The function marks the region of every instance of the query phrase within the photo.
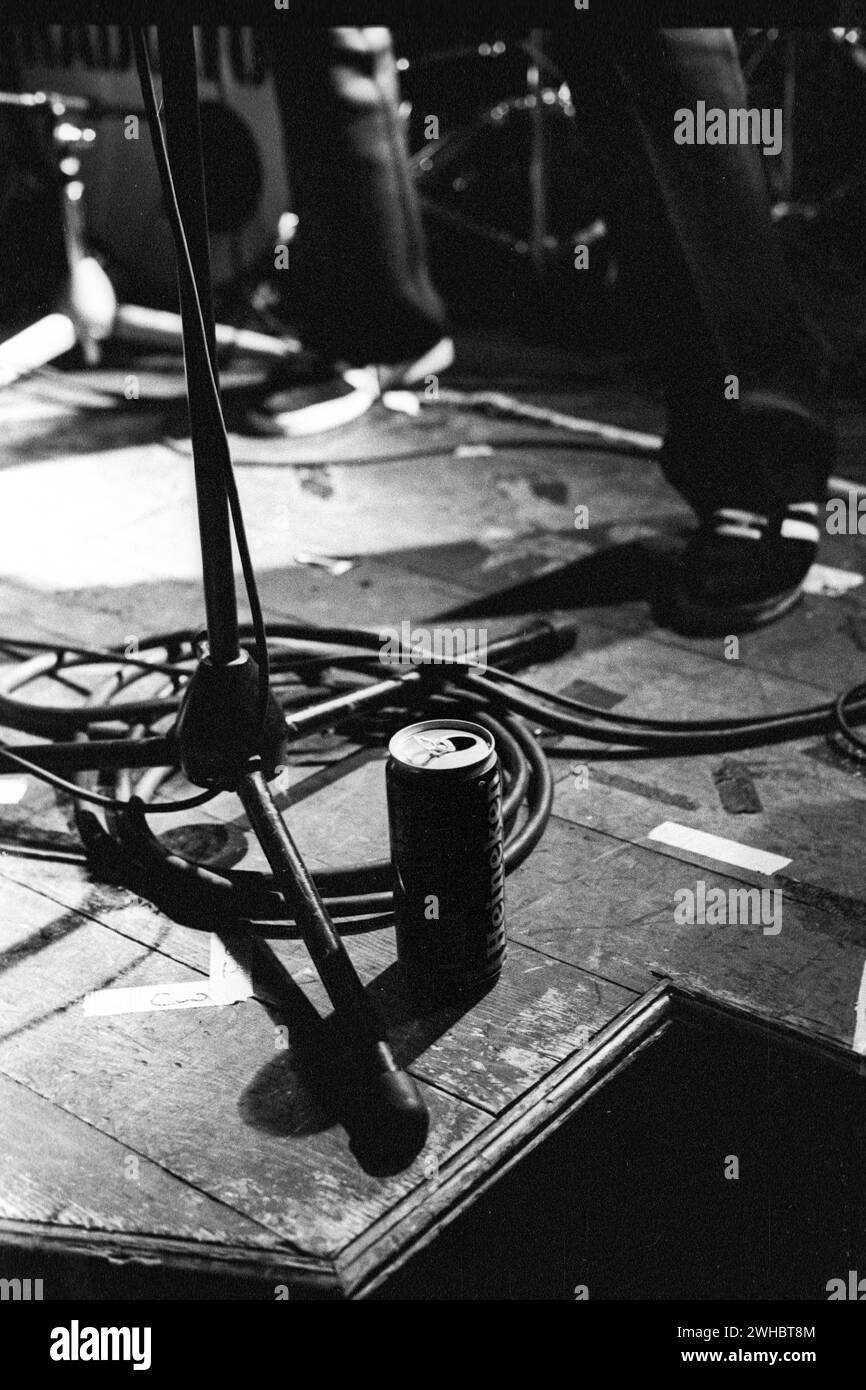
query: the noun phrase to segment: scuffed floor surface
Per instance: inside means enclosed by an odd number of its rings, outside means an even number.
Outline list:
[[[270,1259],[339,1260],[413,1191],[483,1134],[486,1125],[664,976],[866,1053],[866,781],[860,767],[815,738],[718,758],[606,758],[602,750],[550,741],[557,787],[554,816],[539,848],[507,884],[511,953],[501,985],[469,1011],[410,1017],[395,986],[391,931],[351,937],[350,954],[388,1015],[398,1055],[423,1084],[434,1120],[430,1145],[407,1171],[385,1178],[364,1172],[349,1152],[344,1131],[309,1100],[280,1041],[278,1015],[258,997],[228,1007],[87,1017],[82,1000],[94,989],[204,979],[209,967],[207,936],[176,925],[128,891],[95,881],[74,857],[76,843],[66,801],[28,779],[21,800],[0,806],[0,1105],[6,1118],[0,1152],[1,1217],[18,1226],[225,1245]],[[866,536],[827,536],[819,561],[837,575],[774,628],[741,638],[735,655],[723,641],[690,641],[656,625],[646,598],[652,575],[689,529],[689,514],[650,462],[598,449],[554,431],[432,404],[414,418],[379,409],[340,433],[288,444],[232,436],[238,479],[267,617],[382,627],[458,614],[468,626],[505,630],[527,612],[568,611],[579,627],[575,650],[530,678],[608,709],[670,719],[760,713],[814,704],[865,678],[866,658]],[[181,376],[166,360],[142,359],[87,372],[46,373],[0,395],[0,633],[111,645],[202,621],[195,512]],[[307,743],[284,788],[290,825],[313,866],[384,857],[387,851],[383,758],[324,739]],[[448,385],[505,389],[527,400],[648,432],[661,430],[661,412],[627,383],[582,383],[564,353],[467,340]],[[781,893],[781,930],[771,935],[755,925],[693,925],[675,920],[676,895],[700,881],[709,889],[755,884]],[[229,797],[159,827],[178,844],[213,845],[233,863],[259,864],[238,807]],[[665,822],[713,834],[788,860],[770,879],[650,837]],[[317,1009],[328,1012],[322,989],[300,944],[278,941],[273,948]],[[866,480],[862,418],[850,410],[842,422],[841,476]],[[31,845],[64,849],[73,862],[29,859]]]

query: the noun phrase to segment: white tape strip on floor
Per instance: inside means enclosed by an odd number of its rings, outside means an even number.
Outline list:
[[[648,838],[673,848],[681,849],[702,857],[769,876],[781,870],[791,863],[791,859],[673,822],[664,822],[649,832]]]
[[[852,1050],[861,1055],[866,1054],[866,963],[864,963],[856,1007],[856,1019],[854,1036],[852,1042]]]
[[[805,593],[830,597],[836,597],[862,585],[865,577],[857,573],[814,563],[808,572],[802,588]]]
[[[26,793],[28,782],[26,777],[6,776],[0,776],[0,804],[9,805],[16,804],[21,801]]]
[[[208,981],[202,980],[194,981],[103,990],[88,995],[84,1001],[84,1011],[87,1016],[107,1015],[140,1012],[162,1011],[198,1007],[218,1006],[222,1002],[211,995]]]
[[[253,994],[253,982],[248,970],[236,960],[218,936],[211,934],[210,947],[210,975],[208,981],[197,980],[154,986],[138,986],[97,991],[85,997],[84,1012],[86,1016],[100,1016],[125,1013],[221,1006],[249,999]]]

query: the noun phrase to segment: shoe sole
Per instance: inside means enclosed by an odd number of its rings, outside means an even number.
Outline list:
[[[420,358],[407,365],[398,366],[385,382],[375,368],[350,368],[340,373],[342,379],[353,388],[349,394],[290,411],[274,414],[250,410],[247,415],[248,426],[260,436],[298,438],[329,431],[349,424],[367,412],[384,391],[397,389],[414,384],[427,376],[442,373],[454,363],[455,353],[453,339],[443,338]]]
[[[291,411],[273,414],[250,410],[247,415],[247,423],[258,434],[264,436],[297,438],[325,432],[344,426],[359,418],[371,408],[378,396],[378,392],[366,385],[362,388],[356,385],[350,394],[319,402]]]
[[[739,605],[726,609],[708,609],[694,603],[684,594],[676,594],[667,606],[667,613],[682,634],[692,636],[727,636],[754,630],[770,624],[792,610],[801,600],[804,592],[802,586],[770,600],[765,600],[755,604]]]

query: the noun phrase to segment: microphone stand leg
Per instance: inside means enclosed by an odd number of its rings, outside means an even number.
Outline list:
[[[276,884],[297,924],[332,1003],[344,1059],[352,1073],[361,1105],[358,1118],[364,1124],[360,1143],[373,1159],[407,1162],[422,1148],[430,1122],[425,1102],[414,1079],[396,1066],[383,1025],[366,993],[309,872],[274,801],[260,764],[255,759],[239,782],[236,790],[271,868]]]

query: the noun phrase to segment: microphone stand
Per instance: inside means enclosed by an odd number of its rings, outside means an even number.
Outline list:
[[[258,603],[219,406],[216,349],[220,331],[213,321],[209,249],[193,29],[182,8],[178,18],[158,27],[171,178],[166,178],[161,126],[151,86],[144,34],[135,34],[136,57],[178,252],[182,328],[207,623],[204,640],[187,630],[155,636],[137,656],[124,649],[55,645],[12,639],[0,646],[17,664],[0,673],[0,724],[38,737],[38,743],[0,743],[0,768],[30,770],[75,797],[75,821],[95,871],[129,882],[192,927],[229,915],[236,933],[248,932],[253,942],[269,926],[279,927],[276,899],[301,933],[332,1003],[342,1069],[353,1084],[339,1088],[354,1104],[350,1121],[353,1147],[381,1171],[395,1171],[413,1159],[425,1141],[430,1119],[418,1086],[395,1062],[383,1023],[361,983],[312,877],[269,790],[289,742],[380,710],[416,704],[436,691],[424,669],[411,666],[284,715],[271,681],[249,653],[250,646],[269,669],[268,640]],[[230,892],[213,895],[206,865],[172,860],[146,826],[146,796],[106,797],[87,785],[88,773],[176,768],[205,793],[165,810],[192,807],[218,790],[237,794],[271,868],[270,885],[245,898],[240,884],[222,883]],[[33,682],[94,661],[134,671],[128,682],[111,681],[114,695],[148,672],[170,677],[171,693],[115,702],[108,688],[78,708],[20,697]],[[574,645],[573,623],[551,618],[493,639],[486,656],[505,669],[550,659]],[[514,839],[523,858],[541,835],[553,794],[541,748],[529,746],[514,722],[514,751],[528,745],[529,785],[535,785],[535,809]],[[271,627],[275,639],[359,648],[370,657],[370,633],[352,629],[309,629],[278,622]],[[239,625],[233,562],[233,525],[254,612],[253,625]],[[469,655],[448,669],[455,681],[475,668]],[[107,830],[86,803],[107,806]],[[341,898],[337,889],[336,911],[356,903],[352,892]],[[382,882],[370,897],[389,898]],[[169,714],[174,722],[166,731],[155,733]],[[184,687],[189,662],[197,663]],[[157,785],[146,771],[142,783]]]
[[[426,1137],[429,1113],[415,1081],[396,1065],[384,1030],[267,785],[276,772],[287,737],[286,721],[271,691],[262,717],[262,682],[258,666],[240,644],[233,562],[230,508],[215,433],[221,426],[214,413],[208,365],[200,351],[200,327],[192,291],[181,275],[181,310],[207,626],[207,647],[185,691],[175,730],[181,765],[193,785],[233,790],[240,800],[272,870],[277,887],[298,926],[331,1001],[344,1056],[362,1103],[370,1141],[386,1152],[416,1153]],[[158,27],[167,144],[207,338],[211,367],[216,379],[216,354],[193,30],[183,17]]]

